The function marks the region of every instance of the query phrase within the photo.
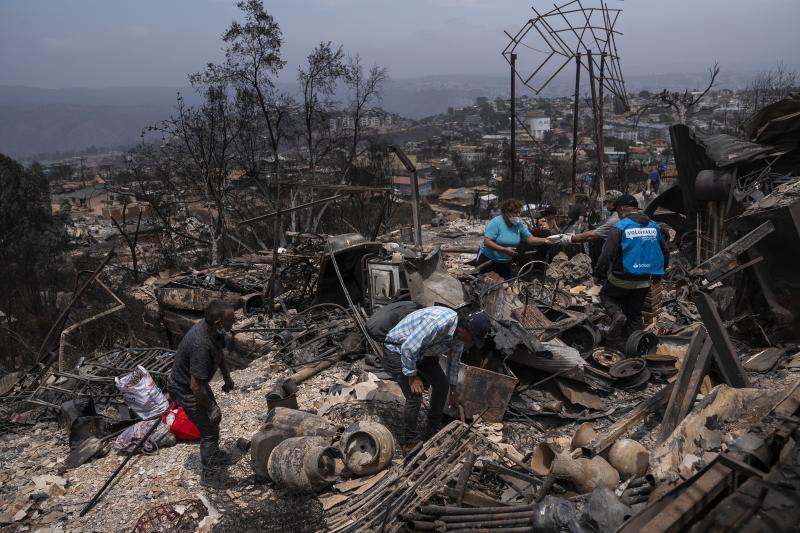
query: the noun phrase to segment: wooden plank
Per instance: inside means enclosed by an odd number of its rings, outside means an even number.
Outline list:
[[[669,383],[658,392],[648,399],[644,401],[631,411],[626,418],[619,420],[613,424],[602,434],[596,437],[583,449],[591,457],[602,453],[611,446],[623,435],[630,429],[648,415],[656,411],[667,404],[673,387],[673,383]]]
[[[682,362],[681,367],[675,381],[665,413],[662,420],[659,436],[659,441],[664,441],[672,432],[689,412],[696,398],[704,376],[708,371],[710,360],[709,356],[712,344],[704,329],[698,327],[693,336]]]
[[[800,380],[795,383],[791,390],[787,395],[775,408],[773,414],[779,417],[790,417],[795,415],[800,407]]]
[[[705,472],[693,481],[687,482],[688,486],[674,501],[659,512],[646,524],[640,526],[635,530],[644,533],[669,533],[685,530],[695,519],[699,515],[703,513],[716,501],[727,493],[731,485],[733,474],[733,470],[718,462],[714,462]],[[635,531],[623,527],[620,531]]]
[[[693,298],[695,304],[714,346],[714,360],[716,367],[724,381],[732,387],[740,388],[749,387],[749,381],[742,367],[737,354],[718,312],[715,303],[705,291],[696,291]]]

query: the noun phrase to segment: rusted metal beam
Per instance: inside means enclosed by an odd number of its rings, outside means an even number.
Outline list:
[[[337,195],[317,200],[289,208],[285,209],[282,209],[238,222],[239,226],[251,224],[266,219],[289,213],[303,209],[317,206],[335,200],[342,198],[344,195]]]
[[[113,248],[107,255],[99,266],[76,292],[71,300],[65,308],[60,314],[48,332],[41,346],[37,355],[37,362],[39,362],[47,351],[51,341],[57,330],[59,335],[65,324],[68,315],[71,309],[89,287],[95,280],[110,261],[115,254]]]

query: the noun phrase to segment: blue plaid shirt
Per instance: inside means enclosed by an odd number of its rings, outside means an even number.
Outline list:
[[[430,355],[437,355],[443,353],[444,349],[436,350],[437,345],[448,350],[447,372],[449,383],[455,385],[458,378],[458,371],[463,347],[462,343],[453,341],[453,336],[456,329],[458,320],[456,312],[448,308],[433,306],[413,312],[402,319],[386,336],[385,345],[387,349],[401,355],[401,365],[403,374],[407,376],[416,376],[416,359],[425,355],[426,348],[434,348],[428,351]]]

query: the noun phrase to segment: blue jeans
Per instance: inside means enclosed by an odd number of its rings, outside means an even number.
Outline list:
[[[404,417],[404,433],[401,437],[401,444],[409,443],[427,439],[441,429],[443,412],[449,394],[449,381],[441,367],[438,358],[433,356],[425,357],[420,355],[416,362],[418,375],[431,386],[430,405],[427,427],[423,433],[419,433],[419,413],[422,402],[423,396],[414,394],[410,388],[409,379],[402,371],[400,354],[384,348],[383,361],[384,370],[396,380],[402,391],[405,398]]]

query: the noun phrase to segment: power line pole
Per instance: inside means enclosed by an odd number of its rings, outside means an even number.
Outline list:
[[[576,72],[573,117],[573,133],[572,156],[572,168],[571,191],[574,195],[577,190],[577,149],[578,137],[579,115],[580,76],[581,68],[581,53],[577,52],[575,57],[576,61]]]
[[[514,197],[516,173],[516,107],[515,103],[516,97],[516,65],[517,53],[510,54],[511,74],[511,83],[510,90],[511,94],[510,103],[511,132],[510,147],[511,151],[510,158],[509,172],[510,184],[510,197]]]
[[[600,198],[604,198],[605,194],[604,159],[604,82],[606,59],[607,53],[602,51],[601,55],[599,84],[598,89],[599,94],[598,99],[598,138],[599,142],[598,149],[599,163],[598,186],[599,186],[598,193]]]

